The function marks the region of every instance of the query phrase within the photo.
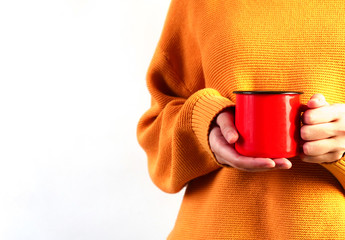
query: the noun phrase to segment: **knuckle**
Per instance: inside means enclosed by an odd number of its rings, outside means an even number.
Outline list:
[[[209,144],[212,152],[216,153],[219,147],[220,142],[219,138],[216,137],[216,133],[215,131],[217,130],[212,130],[209,135]]]
[[[337,135],[340,136],[338,135],[342,136],[340,135],[345,135],[345,127],[343,127],[338,129],[337,130]]]
[[[345,133],[345,119],[341,121],[339,121],[339,124],[338,122],[337,126],[335,130],[337,135],[339,136],[343,135],[344,137]]]
[[[343,157],[343,153],[345,152],[339,151],[337,152],[335,152],[334,155],[334,159],[337,160],[341,159]]]
[[[210,145],[211,149],[212,152],[217,153],[219,152],[219,147],[220,149],[221,142],[219,138],[214,137],[212,141],[210,141]]]
[[[338,136],[333,138],[335,149],[338,151],[345,151],[345,137],[343,136]]]

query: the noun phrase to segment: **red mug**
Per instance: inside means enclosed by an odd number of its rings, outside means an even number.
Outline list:
[[[274,91],[235,91],[236,96],[235,117],[235,125],[239,134],[239,138],[235,145],[235,149],[242,155],[252,157],[277,158],[289,158],[298,155],[299,151],[301,116],[301,111],[300,96],[304,92]]]

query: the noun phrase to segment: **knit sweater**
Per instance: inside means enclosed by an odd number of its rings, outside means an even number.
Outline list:
[[[168,238],[173,239],[322,239],[345,239],[345,199],[344,195],[345,177],[345,158],[331,164],[317,164],[305,163],[297,157],[290,159],[293,165],[291,169],[253,173],[225,167],[218,164],[209,146],[208,136],[213,119],[225,108],[236,105],[234,90],[263,90],[304,91],[301,100],[304,105],[314,93],[322,93],[330,104],[345,103],[345,0],[259,0],[172,0],[162,34],[147,74],[147,85],[152,97],[151,106],[139,121],[137,133],[139,142],[147,154],[149,173],[154,183],[165,192],[175,193],[187,187],[175,225]]]

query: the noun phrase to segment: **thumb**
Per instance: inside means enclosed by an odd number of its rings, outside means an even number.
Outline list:
[[[317,108],[329,105],[326,100],[324,96],[321,94],[317,93],[313,95],[308,102],[307,105],[308,108]]]
[[[220,128],[222,134],[228,143],[231,144],[235,143],[238,139],[239,136],[234,123],[234,111],[230,110],[228,110],[221,112],[217,117],[216,122]]]

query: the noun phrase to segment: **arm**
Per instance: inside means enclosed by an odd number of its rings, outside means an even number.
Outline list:
[[[138,141],[147,154],[149,173],[154,183],[164,191],[172,193],[180,190],[191,180],[215,170],[220,167],[216,162],[208,145],[208,136],[209,128],[213,119],[219,112],[233,104],[229,99],[222,97],[215,89],[205,88],[200,52],[191,18],[187,17],[188,1],[172,1],[161,38],[159,42],[148,71],[147,78],[147,85],[151,95],[151,107],[140,119],[137,130]]]

